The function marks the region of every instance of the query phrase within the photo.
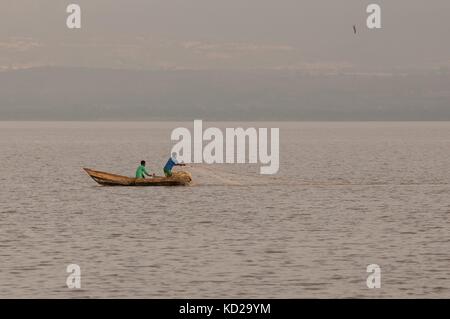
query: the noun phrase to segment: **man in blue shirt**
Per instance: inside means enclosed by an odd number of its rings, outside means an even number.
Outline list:
[[[175,166],[186,166],[186,165],[182,163],[178,163],[177,158],[177,154],[174,152],[167,162],[163,169],[164,173],[166,177],[171,177],[172,175],[172,168]]]

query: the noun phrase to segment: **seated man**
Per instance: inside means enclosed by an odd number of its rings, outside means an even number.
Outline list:
[[[149,176],[153,176],[147,172],[146,167],[145,168],[146,163],[145,161],[141,161],[141,163],[139,167],[137,168],[136,173],[136,178],[145,178],[145,175]],[[154,177],[154,174],[153,175]]]
[[[175,166],[186,166],[186,165],[182,163],[178,163],[177,158],[177,154],[174,152],[167,162],[163,169],[164,173],[166,177],[171,177],[172,175],[172,168]]]

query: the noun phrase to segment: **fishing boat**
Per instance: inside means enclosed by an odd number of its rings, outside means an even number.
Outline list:
[[[109,186],[186,186],[190,184],[192,180],[192,176],[189,172],[181,171],[173,172],[173,176],[169,177],[158,176],[146,178],[135,178],[113,174],[95,170],[84,168],[84,169],[89,176],[98,183],[102,185]]]

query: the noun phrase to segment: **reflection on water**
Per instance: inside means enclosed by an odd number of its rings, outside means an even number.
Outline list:
[[[259,176],[259,165],[200,165],[190,168],[195,180],[194,186],[177,188],[110,188],[96,185],[80,168],[88,167],[131,176],[139,161],[144,158],[151,170],[159,174],[171,147],[170,133],[179,123],[0,123],[0,297],[149,297],[279,297],[450,297],[450,143],[450,123],[262,123],[262,127],[280,127],[281,156],[280,173],[275,176]],[[82,274],[82,290],[69,290],[66,285],[66,266],[73,263],[80,265]],[[382,289],[370,290],[366,288],[366,267],[374,262],[382,268]],[[207,123],[219,127],[227,124]],[[259,125],[240,123],[239,126]]]

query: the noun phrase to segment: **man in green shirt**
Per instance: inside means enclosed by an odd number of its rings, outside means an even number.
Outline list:
[[[145,168],[146,163],[145,161],[141,161],[141,163],[139,167],[137,168],[136,173],[136,178],[145,178],[145,176],[152,176],[147,172],[146,167]],[[153,175],[154,177],[154,174]]]

